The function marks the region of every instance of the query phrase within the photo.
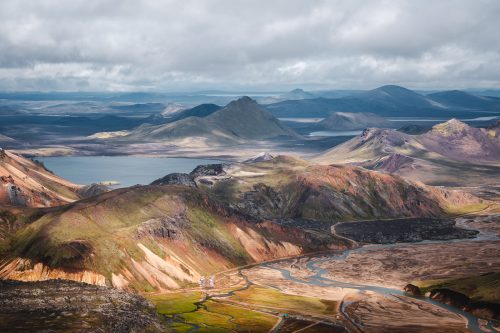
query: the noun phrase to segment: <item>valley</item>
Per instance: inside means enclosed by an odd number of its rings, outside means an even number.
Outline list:
[[[500,151],[496,97],[482,98],[465,93],[422,94],[401,87],[385,86],[369,91],[344,93],[333,98],[296,91],[273,98],[266,96],[182,96],[170,102],[136,100],[126,102],[115,96],[86,102],[66,101],[1,102],[21,112],[0,125],[2,150],[0,169],[3,183],[0,210],[0,331],[10,332],[49,329],[55,331],[90,331],[97,327],[106,332],[486,332],[500,331],[498,274],[500,270],[498,182]]]

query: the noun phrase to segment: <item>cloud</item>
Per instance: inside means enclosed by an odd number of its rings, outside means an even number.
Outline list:
[[[431,3],[423,1],[291,0],[244,1],[240,0],[164,0],[87,0],[83,1],[27,0],[1,0],[0,5],[0,90],[182,90],[205,89],[286,89],[298,86],[313,88],[370,88],[381,84],[394,83],[420,88],[500,87],[500,2],[493,0],[445,0]]]

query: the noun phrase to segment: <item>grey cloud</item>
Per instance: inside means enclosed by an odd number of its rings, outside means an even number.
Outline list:
[[[277,89],[301,86],[316,88],[368,88],[387,83],[396,83],[418,88],[500,87],[500,21],[500,2],[491,0],[396,1],[326,0],[311,1],[175,0],[156,1],[148,0],[98,1],[2,0],[0,4],[0,90],[164,90],[224,88]]]

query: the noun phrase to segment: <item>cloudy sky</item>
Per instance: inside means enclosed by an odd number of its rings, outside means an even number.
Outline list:
[[[0,90],[133,91],[174,91],[208,89],[252,90],[280,90],[298,87],[309,89],[332,89],[371,88],[384,84],[399,84],[414,88],[468,88],[475,87],[500,88],[500,0],[379,1],[291,0],[181,0],[177,1],[161,0],[0,0]]]

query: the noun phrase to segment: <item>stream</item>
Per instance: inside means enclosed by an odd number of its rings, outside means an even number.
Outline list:
[[[323,275],[328,274],[327,269],[318,267],[322,263],[327,262],[343,260],[351,253],[368,251],[374,249],[378,249],[402,245],[406,245],[409,243],[402,243],[398,244],[376,245],[367,245],[362,247],[328,255],[324,255],[320,257],[311,257],[305,267],[315,273],[305,279],[300,279],[293,276],[290,270],[275,266],[271,263],[262,264],[261,266],[279,271],[285,279],[295,282],[310,285],[325,287],[354,288],[363,291],[368,291],[377,293],[385,297],[404,296],[412,298],[434,305],[465,318],[467,322],[467,328],[472,332],[477,333],[490,332],[494,331],[491,322],[487,322],[485,326],[486,330],[481,329],[479,322],[477,317],[470,313],[423,296],[419,297],[408,294],[401,290],[377,286],[343,282],[324,277]],[[354,324],[354,323],[344,311],[346,304],[342,304],[341,313]],[[418,243],[435,243],[440,241],[427,241]]]

